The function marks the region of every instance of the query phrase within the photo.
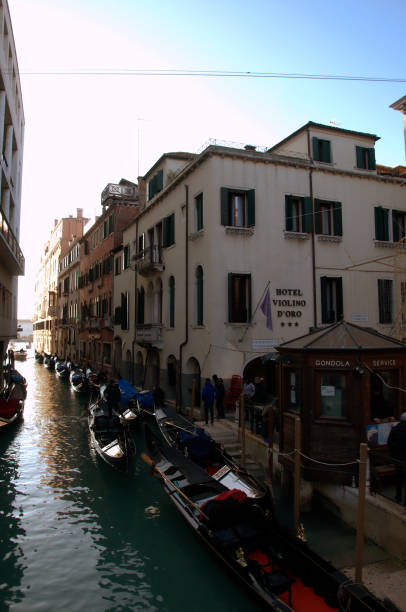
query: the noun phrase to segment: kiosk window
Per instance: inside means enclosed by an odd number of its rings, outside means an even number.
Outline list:
[[[290,370],[287,376],[287,381],[288,389],[287,387],[288,407],[290,410],[299,411],[300,407],[298,393],[298,375],[296,371]]]
[[[346,389],[347,383],[345,375],[333,374],[322,374],[320,378],[321,417],[340,418],[345,418],[346,409]]]

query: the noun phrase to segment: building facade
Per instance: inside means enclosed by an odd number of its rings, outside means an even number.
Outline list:
[[[79,360],[79,324],[80,320],[79,315],[80,295],[79,288],[80,266],[80,238],[73,238],[69,243],[66,250],[62,251],[60,256],[57,301],[56,340],[55,348],[58,355],[65,358],[69,358],[75,362]]]
[[[17,300],[18,276],[24,275],[24,258],[19,244],[24,133],[25,124],[20,79],[12,27],[7,1],[3,0],[0,4],[0,163],[0,293],[0,351],[4,356],[9,340],[17,337]],[[3,360],[0,362],[0,378],[2,379]]]
[[[326,126],[310,122],[272,148],[262,151],[250,146],[240,149],[210,144],[200,155],[178,158],[164,155],[145,176],[147,199],[144,210],[123,233],[123,242],[135,255],[136,272],[128,269],[128,330],[116,329],[117,340],[126,343],[125,360],[130,359],[134,382],[150,387],[159,384],[182,405],[190,405],[193,380],[199,386],[201,379],[216,374],[228,382],[233,375],[264,376],[269,394],[276,393],[275,371],[272,363],[275,347],[312,330],[345,319],[400,339],[405,336],[403,310],[406,293],[406,281],[396,260],[402,253],[399,244],[405,234],[406,204],[404,181],[388,168],[381,174],[375,160],[375,135]]]
[[[33,322],[34,347],[36,351],[51,354],[55,354],[57,350],[58,302],[57,304],[61,253],[67,253],[73,239],[82,237],[88,219],[84,218],[82,209],[78,208],[76,217],[70,216],[54,221],[54,227],[44,249],[40,264],[36,274],[35,283],[35,298]]]
[[[79,357],[82,365],[89,364],[98,371],[102,370],[110,375],[113,371],[114,314],[113,303],[113,282],[114,266],[122,266],[121,257],[118,264],[115,260],[115,253],[121,250],[123,229],[132,221],[139,211],[138,191],[136,185],[122,179],[119,184],[108,184],[102,194],[102,214],[81,239],[79,284],[80,292],[80,329],[79,333],[80,353]]]

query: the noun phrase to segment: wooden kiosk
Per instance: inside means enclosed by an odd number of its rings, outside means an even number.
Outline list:
[[[384,449],[390,429],[398,420],[406,405],[406,394],[400,390],[406,388],[406,344],[370,329],[343,321],[280,345],[276,348],[283,358],[280,363],[279,391],[280,403],[280,451],[282,455],[279,460],[289,471],[293,471],[293,455],[287,455],[294,450],[294,425],[297,417],[301,418],[301,450],[304,455],[319,462],[302,460],[304,478],[308,480],[338,482],[349,485],[355,468],[327,469],[323,464],[340,464],[356,461],[359,456],[359,446],[361,442]]]

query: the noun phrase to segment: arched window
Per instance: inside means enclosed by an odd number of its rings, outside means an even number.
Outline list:
[[[203,325],[203,271],[202,266],[198,266],[196,270],[196,323],[199,327]]]
[[[148,285],[146,297],[146,307],[145,311],[146,319],[145,323],[154,323],[154,291],[153,284],[151,281]]]
[[[145,295],[145,291],[143,287],[142,286],[138,292],[137,317],[137,323],[141,325],[144,324],[144,315]]]
[[[168,325],[171,329],[175,327],[175,280],[173,276],[172,275],[169,279],[169,318]]]

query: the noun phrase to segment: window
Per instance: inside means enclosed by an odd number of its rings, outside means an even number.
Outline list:
[[[286,231],[299,232],[312,232],[313,227],[312,200],[310,197],[299,197],[291,195],[285,195],[285,225]]]
[[[326,163],[331,163],[331,145],[330,141],[320,139],[316,137],[312,137],[313,149],[313,160]]]
[[[196,325],[203,326],[203,268],[199,265],[196,270]]]
[[[393,321],[393,280],[378,279],[378,291],[379,313],[379,323],[384,324],[391,324]]]
[[[315,232],[318,234],[341,236],[342,234],[342,217],[341,202],[335,202],[315,199],[314,203],[315,215]]]
[[[131,246],[127,245],[125,246],[124,247],[123,253],[124,259],[123,264],[123,268],[126,269],[129,267],[130,263],[130,247]]]
[[[331,324],[341,320],[343,317],[343,302],[342,277],[321,277],[321,299],[322,321],[323,324]]]
[[[173,212],[172,214],[167,217],[163,219],[163,247],[168,247],[175,243],[175,216]]]
[[[392,218],[393,240],[395,242],[397,242],[406,236],[406,213],[401,211],[392,210]]]
[[[115,258],[115,275],[119,275],[121,272],[121,256]]]
[[[229,314],[228,321],[234,323],[248,323],[251,319],[251,274],[238,274],[230,273],[228,276],[228,306]]]
[[[110,215],[108,219],[108,232],[109,234],[113,233],[114,229],[114,216],[112,215]]]
[[[145,301],[145,292],[144,287],[141,287],[139,291],[138,289],[137,311],[137,324],[141,325],[144,324]]]
[[[320,374],[320,417],[340,418],[344,418],[346,414],[346,395],[347,379],[345,374],[329,374]]]
[[[157,172],[149,182],[148,185],[148,198],[149,200],[153,198],[156,194],[162,190],[163,186],[163,171],[162,169]]]
[[[170,329],[175,327],[175,280],[173,276],[171,276],[169,280],[169,325]]]
[[[255,224],[255,190],[253,189],[242,191],[233,190],[222,187],[221,190],[221,224],[225,226],[238,227],[253,227]]]
[[[195,197],[195,231],[199,231],[203,229],[203,193],[200,193],[199,195]]]
[[[368,148],[364,147],[356,146],[356,167],[360,169],[372,170],[376,170],[375,152],[374,148]]]
[[[299,395],[299,374],[294,370],[289,370],[286,379],[288,387],[287,390],[287,397],[288,409],[296,412],[300,410]]]
[[[121,317],[121,329],[123,330],[127,330],[128,328],[128,294],[126,291],[125,293],[121,293],[121,307],[120,311]]]

